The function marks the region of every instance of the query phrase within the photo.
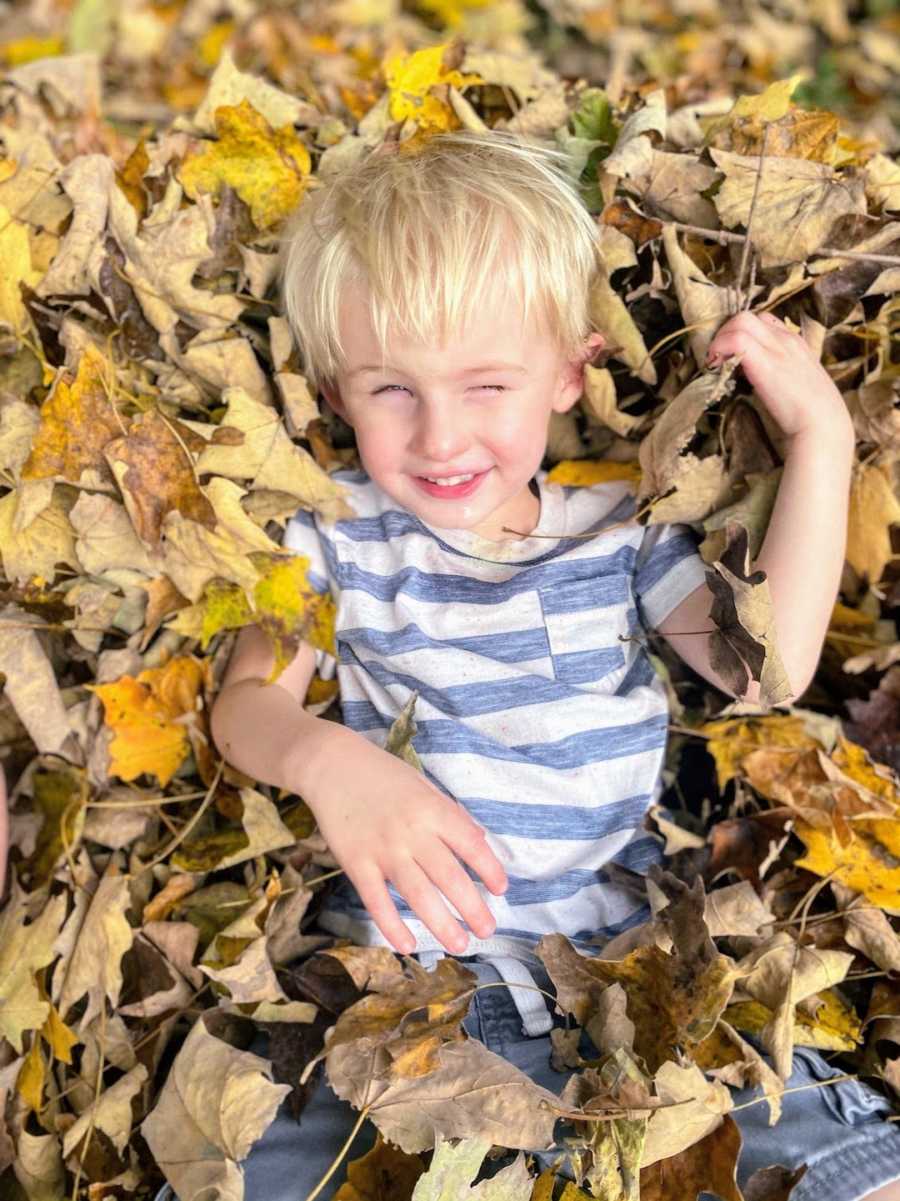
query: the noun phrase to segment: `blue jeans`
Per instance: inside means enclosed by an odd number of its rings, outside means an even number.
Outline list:
[[[737,1173],[741,1187],[756,1169],[778,1163],[791,1168],[807,1163],[809,1168],[791,1193],[790,1201],[855,1201],[892,1180],[900,1179],[900,1124],[884,1121],[892,1108],[878,1093],[859,1082],[850,1081],[784,1095],[782,1119],[773,1128],[767,1125],[768,1105],[763,1101],[733,1114],[744,1138]],[[357,1120],[358,1114],[346,1101],[341,1101],[322,1078],[302,1113],[299,1125],[290,1116],[287,1101],[243,1164],[246,1201],[303,1201],[329,1168]],[[554,1093],[559,1093],[572,1072],[557,1073],[550,1065],[551,1038],[523,1036],[521,1019],[505,986],[476,991],[463,1029]],[[788,1088],[842,1074],[833,1070],[814,1049],[797,1047]],[[343,1161],[315,1201],[328,1201],[345,1178],[347,1162],[365,1154],[375,1144],[376,1128],[367,1120],[357,1133]],[[483,984],[501,979],[493,966],[471,959],[462,959]],[[553,985],[540,967],[532,968],[537,985],[553,994]],[[564,1148],[556,1152],[532,1152],[541,1168],[549,1166]],[[732,1090],[735,1106],[758,1095],[755,1089]],[[265,1057],[268,1038],[262,1033],[250,1049]],[[509,1161],[501,1159],[486,1163],[484,1175],[492,1175]],[[173,1201],[174,1195],[166,1185],[154,1201]],[[554,1012],[554,1025],[565,1027],[565,1019]]]

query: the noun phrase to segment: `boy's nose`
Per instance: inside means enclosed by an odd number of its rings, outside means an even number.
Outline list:
[[[435,464],[459,459],[469,442],[459,414],[450,410],[446,412],[432,411],[421,416],[416,429],[413,450],[423,460]]]

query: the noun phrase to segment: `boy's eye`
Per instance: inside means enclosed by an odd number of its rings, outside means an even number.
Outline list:
[[[396,388],[403,388],[406,390],[403,385],[386,385],[374,391],[373,396],[385,391],[389,391]],[[477,387],[481,389],[485,389],[497,391],[506,391],[505,386],[497,385],[478,385]]]

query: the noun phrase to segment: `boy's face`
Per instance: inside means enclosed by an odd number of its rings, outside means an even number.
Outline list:
[[[544,456],[551,412],[566,412],[583,392],[583,366],[604,342],[596,333],[586,341],[583,355],[575,362],[567,362],[553,339],[533,322],[522,331],[518,306],[485,303],[481,320],[461,336],[453,335],[444,349],[392,337],[385,352],[385,369],[363,289],[355,286],[346,288],[340,313],[340,335],[349,360],[332,385],[322,389],[332,409],[354,428],[360,459],[370,477],[401,506],[434,527],[466,529],[497,541],[516,537],[502,531],[504,525],[527,536],[537,524],[541,505],[528,486]],[[461,496],[456,488],[429,488],[420,477],[447,477],[471,473],[481,475]]]

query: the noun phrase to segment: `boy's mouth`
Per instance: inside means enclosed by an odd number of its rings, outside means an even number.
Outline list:
[[[426,477],[420,476],[413,477],[421,489],[429,495],[447,499],[451,499],[470,495],[477,488],[488,473],[489,469],[456,483],[436,483]],[[448,479],[457,479],[457,476],[449,476]]]

